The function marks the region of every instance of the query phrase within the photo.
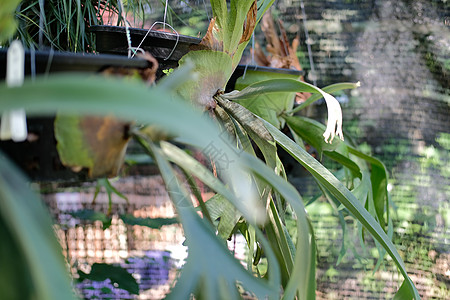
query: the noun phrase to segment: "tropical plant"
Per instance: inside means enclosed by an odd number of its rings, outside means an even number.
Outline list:
[[[63,76],[36,79],[34,83],[28,81],[21,87],[10,88],[0,84],[0,111],[23,107],[30,114],[50,114],[56,112],[69,114],[113,116],[131,122],[128,132],[156,162],[185,233],[189,256],[167,299],[189,299],[192,293],[199,299],[238,299],[242,290],[248,291],[258,298],[315,299],[315,262],[316,252],[314,230],[308,218],[302,197],[288,181],[276,147],[281,147],[311,173],[323,193],[336,208],[341,219],[353,215],[374,238],[380,251],[380,263],[387,251],[405,279],[396,295],[397,299],[421,299],[408,275],[401,258],[391,241],[392,224],[390,219],[386,169],[381,162],[360,152],[351,142],[343,141],[341,107],[331,93],[346,88],[355,88],[357,84],[347,83],[334,85],[321,89],[302,81],[290,79],[271,79],[250,84],[240,91],[224,93],[224,87],[236,67],[257,23],[274,0],[232,0],[229,8],[225,0],[210,0],[214,16],[199,49],[188,53],[180,62],[180,68],[150,89],[141,83],[94,77]],[[57,247],[49,249],[56,242],[49,232],[51,226],[42,208],[31,211],[26,202],[38,203],[37,199],[23,193],[26,182],[6,159],[1,159],[0,221],[5,225],[5,234],[27,259],[21,270],[34,269],[26,278],[36,299],[70,299],[55,292],[70,293],[69,286],[52,280],[64,278],[61,259],[50,257],[46,265],[59,266],[44,277],[38,273],[44,271],[42,261],[35,261],[38,256],[58,252]],[[327,127],[315,121],[293,114],[323,96],[329,109]],[[224,241],[238,230],[248,243],[248,260],[246,269],[232,256]],[[346,176],[342,182],[304,149],[305,142],[344,167]],[[306,102],[295,108],[292,100],[286,97],[270,97],[278,93],[308,92],[313,94]],[[198,179],[217,194],[206,202],[200,196],[194,179]],[[291,211],[296,221],[297,235],[294,241],[286,228],[285,215]],[[211,162],[211,168],[202,164],[189,154],[189,149],[199,149]],[[189,200],[191,192],[197,197],[202,218]],[[280,129],[283,124],[287,125],[296,141],[288,137]],[[267,273],[259,268],[262,255],[267,258]],[[180,181],[175,165],[183,171],[185,180]],[[46,235],[51,242],[43,244],[38,235]],[[168,134],[154,134],[154,126]],[[28,224],[17,222],[27,216]],[[30,236],[31,226],[36,232]],[[189,192],[183,181],[189,183]],[[269,109],[275,113],[263,113]]]

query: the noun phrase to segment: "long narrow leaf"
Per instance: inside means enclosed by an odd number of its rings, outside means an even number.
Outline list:
[[[231,100],[238,100],[250,98],[250,97],[269,93],[273,93],[286,92],[284,93],[300,92],[321,93],[322,91],[318,88],[308,83],[292,79],[271,79],[258,82],[250,85],[245,88],[239,92],[233,92],[223,95],[224,98]]]
[[[322,90],[330,94],[346,89],[354,89],[359,87],[361,83],[357,82],[358,83],[342,82],[344,83],[339,83],[330,85],[322,88]],[[289,112],[286,113],[292,113],[292,114],[300,110],[318,100],[322,98],[323,97],[319,94],[315,94],[310,96],[307,100],[299,105]]]
[[[283,147],[286,151],[298,161],[340,201],[363,225],[372,235],[386,250],[392,258],[402,274],[410,290],[413,294],[415,299],[420,299],[420,295],[407,273],[404,263],[392,242],[381,227],[365,208],[361,204],[356,198],[340,181],[336,179],[334,175],[294,142],[274,127],[269,123],[265,121],[265,126],[273,136],[279,145]]]
[[[361,178],[362,174],[360,170],[368,168],[367,164],[371,165],[370,178],[370,186],[373,196],[368,204],[370,205],[374,204],[375,208],[376,216],[382,228],[386,226],[390,216],[389,209],[387,185],[388,177],[387,169],[381,161],[373,157],[367,155],[361,152],[347,142],[340,141],[335,139],[332,144],[328,144],[321,138],[320,133],[325,130],[325,126],[318,122],[307,118],[296,116],[291,117],[285,117],[286,121],[291,129],[293,130],[311,145],[319,151],[334,160],[346,167],[356,176]],[[361,159],[361,166],[358,166],[355,162],[336,151],[330,151],[335,149],[339,151],[338,146],[341,152],[349,153],[358,157],[354,161]],[[386,218],[383,216],[386,210]]]
[[[268,282],[254,277],[244,269],[240,264],[231,254],[222,241],[217,238],[208,223],[200,218],[191,205],[188,205],[188,194],[173,179],[175,175],[168,162],[162,155],[162,151],[154,146],[150,145],[154,158],[157,163],[183,226],[189,251],[188,259],[184,267],[179,281],[182,285],[176,285],[167,299],[188,299],[191,293],[195,291],[194,288],[197,287],[198,295],[207,299],[215,298],[217,291],[224,291],[223,284],[227,286],[226,290],[234,290],[237,282],[261,299],[266,297],[273,298],[277,298],[279,284],[277,279],[280,274],[272,273]],[[269,249],[266,249],[269,257],[269,263],[274,266],[273,257]],[[186,275],[194,279],[187,280],[188,286],[181,279],[186,279]],[[227,292],[227,297],[231,295]],[[277,270],[275,267],[272,272]],[[233,295],[237,295],[234,291]]]
[[[301,295],[300,299],[315,299],[315,257],[314,234],[309,222],[301,197],[293,186],[277,174],[260,160],[246,153],[242,153],[246,160],[243,160],[249,170],[253,172],[259,177],[264,180],[269,184],[289,203],[296,213],[297,219],[298,234],[297,245],[294,262],[294,266],[291,273],[291,277],[285,289],[283,299],[293,299],[298,291]]]
[[[70,283],[68,273],[64,261],[61,249],[52,229],[52,222],[40,199],[27,188],[28,183],[24,176],[0,153],[0,218],[2,219],[18,245],[26,260],[25,263],[33,281],[31,284],[37,289],[33,294],[36,299],[45,300],[75,299]],[[20,289],[20,285],[13,288]],[[14,261],[14,257],[9,258]]]

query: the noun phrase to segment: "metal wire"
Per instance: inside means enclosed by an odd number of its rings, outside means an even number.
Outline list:
[[[310,64],[311,72],[313,74],[312,79],[314,86],[315,84],[316,87],[317,83],[315,68],[312,53],[307,25],[307,19],[305,10],[303,0],[300,0],[300,5],[302,12],[303,25],[305,34],[305,38],[307,47],[309,60]]]

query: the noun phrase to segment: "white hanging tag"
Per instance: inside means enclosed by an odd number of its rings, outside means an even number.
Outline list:
[[[11,139],[16,142],[26,141],[27,133],[26,115],[24,109],[17,109],[11,111],[3,112],[0,125],[0,140],[6,140]],[[7,69],[6,80],[7,86],[12,87],[22,86],[24,77],[24,71],[25,51],[20,41],[13,41],[10,46],[7,53]]]

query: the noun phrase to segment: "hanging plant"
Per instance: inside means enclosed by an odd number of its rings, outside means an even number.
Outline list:
[[[180,60],[181,67],[151,88],[140,84],[114,79],[63,76],[27,82],[20,88],[10,88],[0,84],[1,110],[23,107],[31,114],[58,112],[69,114],[113,116],[130,123],[129,133],[154,160],[159,169],[185,234],[188,248],[188,258],[167,299],[189,299],[192,295],[199,299],[240,299],[243,289],[259,299],[314,299],[316,250],[314,230],[308,218],[302,198],[296,189],[289,183],[282,163],[278,155],[278,147],[282,148],[310,172],[329,201],[335,203],[343,217],[354,217],[373,237],[380,249],[380,260],[388,253],[404,278],[396,298],[421,299],[406,271],[402,259],[388,236],[392,229],[387,192],[387,171],[381,162],[358,151],[354,145],[344,140],[342,132],[342,114],[340,105],[330,93],[345,88],[356,88],[357,84],[338,84],[321,89],[313,85],[294,79],[274,79],[253,83],[241,90],[224,93],[226,84],[237,65],[255,27],[274,0],[231,0],[228,7],[226,0],[211,0],[214,17],[197,51],[190,52]],[[30,211],[23,205],[17,210],[18,198],[24,195],[14,193],[10,187],[24,182],[19,176],[9,180],[3,170],[1,195],[4,209],[0,210],[0,219],[14,229],[21,242],[31,238],[17,220]],[[292,93],[305,92],[313,94],[299,107],[286,107],[285,99],[274,98],[276,115],[279,122],[275,125],[241,105],[245,101],[257,101],[274,93]],[[294,116],[294,112],[321,98],[325,99],[328,109],[328,122],[326,126],[311,120]],[[348,172],[344,182],[340,181],[318,161],[303,149],[303,139],[322,153],[338,162]],[[249,248],[246,268],[229,252],[224,240],[238,230],[245,238]],[[63,299],[51,290],[53,277],[37,277],[35,272],[30,280],[39,286],[38,299]],[[50,250],[37,240],[32,239],[39,247],[25,247],[25,243],[19,244],[31,262],[40,253]],[[190,191],[177,180],[174,164],[183,170],[192,192],[200,203],[199,208],[193,208]],[[212,168],[207,168],[182,148],[179,144],[199,150],[211,161]],[[217,194],[208,202],[195,192],[198,188],[194,179],[198,179]],[[292,210],[298,231],[294,241],[285,227],[287,210]],[[280,129],[284,122],[295,135],[296,142],[289,138]],[[260,267],[262,252],[267,259],[267,272],[263,273]],[[154,135],[148,126],[156,126],[168,134]],[[1,160],[2,169],[15,174],[15,168]],[[37,219],[31,214],[29,226],[37,224]],[[35,271],[43,271],[43,264],[33,265]],[[88,141],[97,133],[83,137]],[[67,285],[61,285],[63,292],[67,292]],[[49,225],[38,230],[49,230]],[[95,152],[97,147],[89,147]]]

